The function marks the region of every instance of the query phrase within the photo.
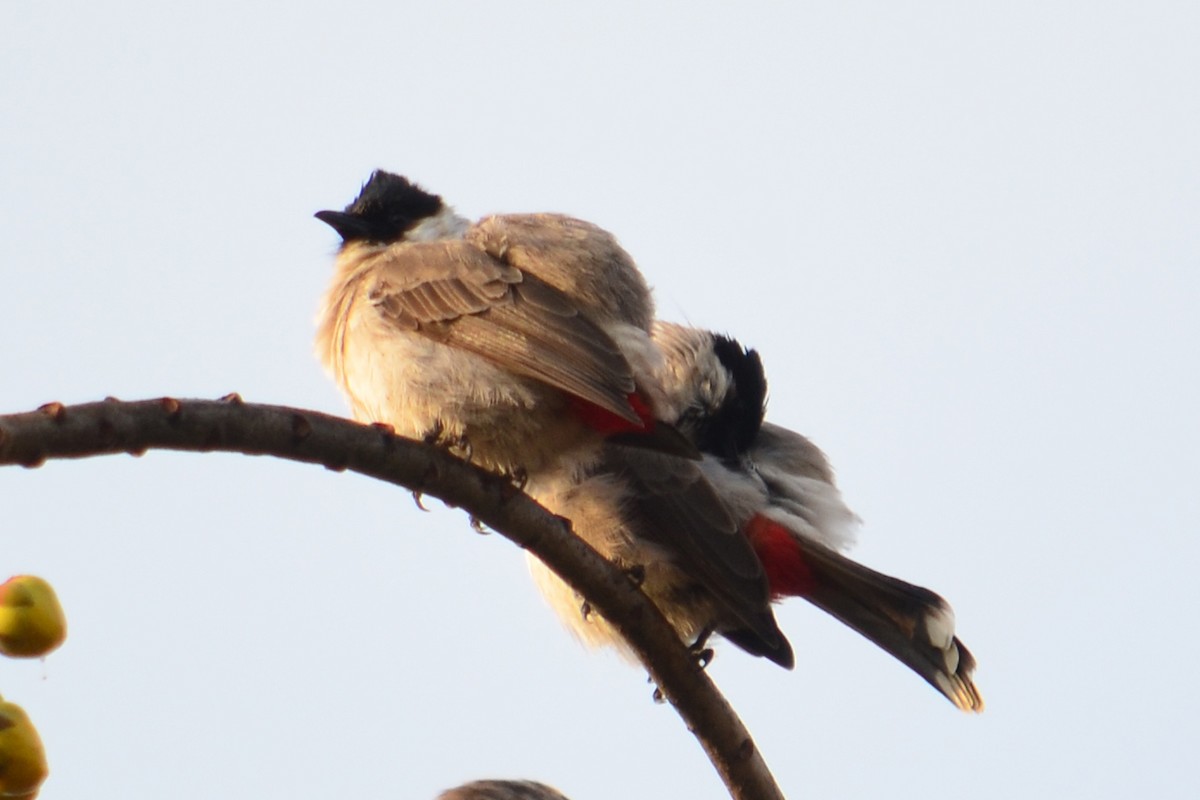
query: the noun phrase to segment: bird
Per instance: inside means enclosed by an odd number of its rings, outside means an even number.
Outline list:
[[[805,436],[765,420],[767,384],[761,356],[729,336],[657,320],[652,332],[666,359],[658,382],[668,398],[663,415],[705,454],[699,467],[727,507],[763,565],[773,601],[799,596],[841,621],[909,667],[963,711],[982,711],[985,703],[973,679],[976,660],[955,633],[955,617],[949,604],[934,592],[868,568],[840,553],[853,543],[860,520],[844,503],[827,456]]]
[[[519,477],[545,468],[564,453],[612,438],[697,459],[699,455],[681,435],[656,420],[656,389],[647,379],[657,366],[657,351],[648,334],[654,311],[650,289],[632,259],[610,233],[590,223],[560,214],[491,215],[472,223],[432,193],[403,176],[376,169],[344,211],[324,210],[315,215],[341,236],[332,278],[319,310],[315,350],[346,396],[356,420],[389,425],[398,435],[440,443],[486,469]]]
[[[540,782],[525,780],[479,780],[469,782],[445,791],[438,795],[437,800],[568,800],[565,796],[555,789]]]

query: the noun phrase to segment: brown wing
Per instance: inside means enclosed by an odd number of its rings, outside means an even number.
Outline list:
[[[638,327],[649,328],[654,315],[650,290],[629,254],[622,248],[612,234],[591,223],[559,214],[508,214],[486,217],[470,228],[465,239],[495,258],[533,275],[573,297],[586,298],[592,307],[611,317],[622,319]]]
[[[537,380],[594,404],[636,424],[641,424],[627,397],[636,389],[631,368],[613,339],[577,309],[568,296],[531,275],[495,259],[466,242],[422,242],[395,248],[372,266],[373,281],[368,295],[384,317],[402,329],[413,331],[450,346],[470,351],[513,373]]]
[[[789,643],[779,630],[770,609],[768,584],[760,561],[723,502],[694,462],[653,452],[615,445],[606,446],[603,468],[623,477],[632,489],[625,506],[626,518],[641,535],[675,554],[682,569],[708,591],[727,610],[734,625],[717,629],[725,636],[751,653],[762,655],[790,668],[794,662]]]

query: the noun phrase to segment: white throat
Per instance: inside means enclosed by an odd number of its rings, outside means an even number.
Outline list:
[[[463,238],[469,226],[468,220],[456,214],[451,206],[443,204],[437,213],[423,219],[405,233],[403,240],[413,242],[432,241]]]

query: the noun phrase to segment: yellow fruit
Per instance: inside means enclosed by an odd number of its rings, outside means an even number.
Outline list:
[[[62,644],[66,634],[66,623],[64,614],[53,589],[44,579],[34,576],[22,575],[12,577],[0,586],[0,654],[12,657],[39,657],[44,656]]]
[[[23,709],[0,698],[0,798],[19,798],[23,800],[31,800],[37,796],[39,788],[47,776],[48,769],[42,744],[36,730]]]

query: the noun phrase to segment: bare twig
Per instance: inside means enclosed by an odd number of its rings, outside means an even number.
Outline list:
[[[653,605],[625,575],[570,532],[568,521],[550,514],[508,481],[472,466],[428,444],[402,439],[381,426],[367,426],[313,411],[245,403],[235,394],[217,401],[164,399],[134,402],[107,401],[72,406],[50,403],[32,412],[0,416],[0,463],[35,467],[53,458],[77,458],[120,453],[140,454],[149,449],[238,452],[250,455],[268,455],[321,465],[334,470],[350,470],[432,496],[457,507],[537,555],[621,631],[646,666],[664,697],[671,702],[702,745],[735,800],[774,800],[783,798],[744,725]]]

